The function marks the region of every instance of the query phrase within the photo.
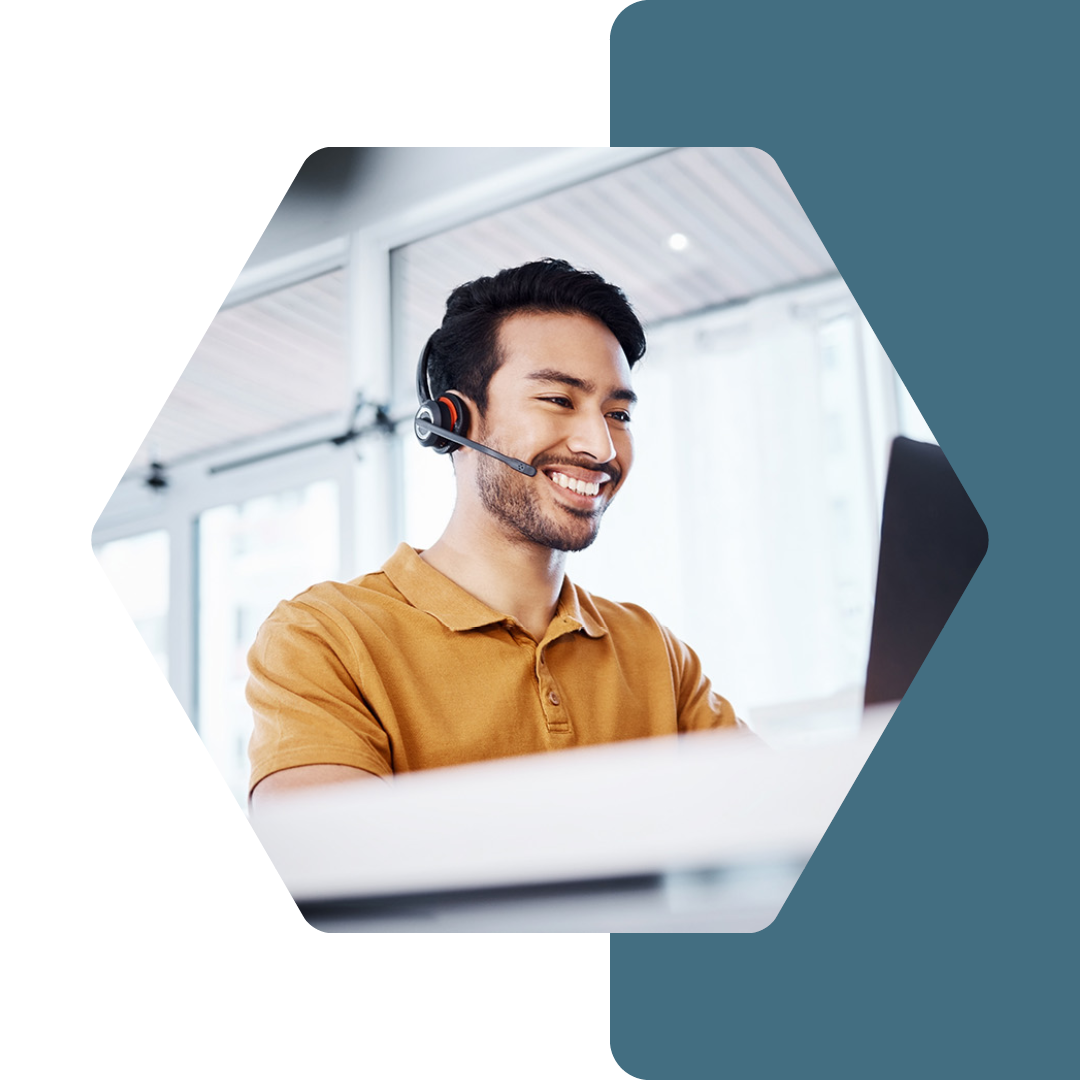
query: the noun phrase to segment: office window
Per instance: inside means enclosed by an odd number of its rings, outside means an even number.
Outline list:
[[[97,554],[237,798],[246,799],[246,745],[251,723],[244,700],[245,656],[259,624],[277,602],[316,581],[341,575],[338,484],[347,474],[332,453],[287,454],[259,463],[259,457],[340,429],[353,399],[349,364],[347,271],[340,267],[221,309],[213,320],[103,513],[98,528],[115,530],[142,515],[169,522],[169,532],[100,545]],[[145,485],[152,461],[163,465],[164,487],[152,492]]]
[[[169,538],[166,530],[157,530],[105,543],[94,549],[98,560],[164,675],[169,676],[168,620],[169,608]]]
[[[338,491],[336,481],[322,480],[297,489],[210,509],[200,515],[198,529],[198,673],[197,712],[200,735],[239,801],[246,803],[248,770],[247,745],[253,722],[243,694],[247,678],[246,656],[260,625],[280,600],[294,596],[312,584],[339,575]]]

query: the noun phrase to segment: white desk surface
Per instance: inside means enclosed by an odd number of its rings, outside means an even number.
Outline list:
[[[853,737],[814,745],[771,748],[751,735],[707,732],[675,739],[644,740],[404,775],[388,784],[370,780],[291,794],[259,809],[252,823],[290,892],[301,904],[512,886],[664,875],[663,903],[694,893],[703,871],[728,868],[762,868],[749,876],[758,897],[753,914],[740,913],[731,929],[758,930],[772,920],[862,768],[894,706],[871,709]],[[604,910],[618,924],[618,890],[603,904],[596,895],[575,907],[580,928],[602,929]],[[377,929],[424,929],[387,916],[385,906]],[[559,906],[532,896],[530,902],[552,914]]]

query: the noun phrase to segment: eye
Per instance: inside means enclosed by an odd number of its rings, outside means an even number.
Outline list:
[[[562,408],[571,408],[572,406],[570,399],[564,396],[546,396],[538,399],[558,406]]]
[[[623,424],[629,424],[631,421],[631,417],[628,411],[622,410],[616,410],[607,414],[609,418]]]

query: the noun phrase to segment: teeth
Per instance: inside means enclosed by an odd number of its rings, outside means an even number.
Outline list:
[[[600,482],[586,482],[582,480],[571,478],[561,473],[555,472],[550,475],[550,479],[561,487],[569,489],[583,495],[595,496],[600,492]]]

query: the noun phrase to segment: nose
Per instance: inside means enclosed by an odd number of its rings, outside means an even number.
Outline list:
[[[600,464],[608,462],[616,458],[616,449],[613,442],[607,418],[602,412],[579,410],[573,414],[574,423],[566,444],[571,453],[590,457]]]

